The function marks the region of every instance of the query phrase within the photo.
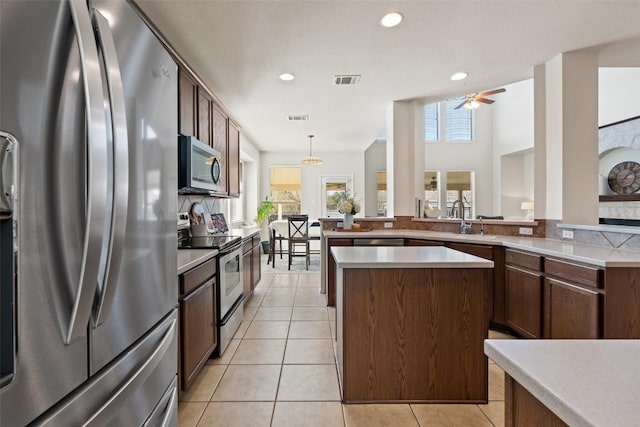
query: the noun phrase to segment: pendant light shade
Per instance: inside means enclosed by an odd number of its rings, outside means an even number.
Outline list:
[[[309,156],[306,157],[302,159],[301,164],[302,165],[316,165],[321,164],[324,162],[319,157],[313,156],[312,151],[312,139],[315,135],[308,135],[310,142],[309,140],[310,147]]]

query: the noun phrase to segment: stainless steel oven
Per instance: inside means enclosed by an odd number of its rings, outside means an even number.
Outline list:
[[[242,240],[238,238],[238,241],[231,246],[220,250],[218,270],[219,274],[219,308],[220,318],[218,322],[219,332],[219,336],[218,355],[222,355],[243,319],[243,271]]]

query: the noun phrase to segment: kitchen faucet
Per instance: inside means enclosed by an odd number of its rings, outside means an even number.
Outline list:
[[[471,224],[465,223],[464,216],[464,204],[463,200],[459,199],[453,202],[451,209],[450,215],[453,216],[457,204],[458,208],[458,216],[460,219],[460,228],[459,230],[460,234],[469,234],[471,231]]]

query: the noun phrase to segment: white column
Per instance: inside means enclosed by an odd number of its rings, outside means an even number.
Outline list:
[[[534,174],[534,219],[543,219],[552,218],[547,215],[547,161],[546,138],[546,80],[545,65],[543,64],[534,67]]]
[[[561,219],[564,223],[581,224],[597,224],[598,218],[598,80],[597,53],[563,53],[551,59],[545,65],[546,97],[546,163],[547,219]]]
[[[415,211],[415,198],[424,199],[424,143],[421,129],[422,117],[420,103],[413,101],[395,101],[387,110],[387,196],[388,216],[413,216]]]

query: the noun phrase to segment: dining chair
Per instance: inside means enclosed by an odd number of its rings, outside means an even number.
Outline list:
[[[289,257],[288,264],[288,269],[290,270],[293,257],[305,257],[305,268],[308,270],[310,259],[308,223],[308,215],[290,215],[288,218],[288,253]],[[299,250],[301,248],[305,249],[303,251]]]

